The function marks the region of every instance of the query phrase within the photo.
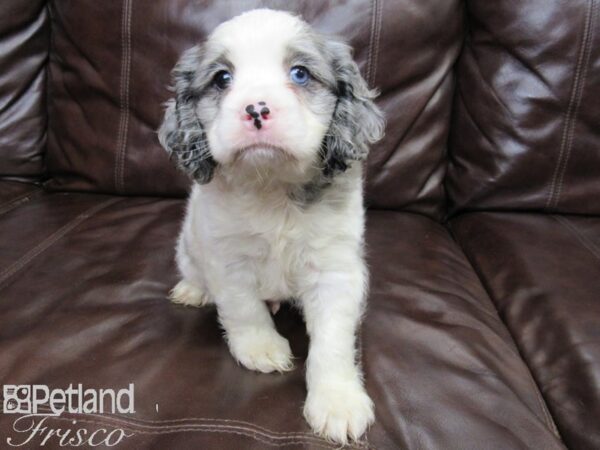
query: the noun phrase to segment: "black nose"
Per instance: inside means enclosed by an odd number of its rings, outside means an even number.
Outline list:
[[[271,112],[264,101],[259,101],[258,105],[250,104],[246,106],[245,111],[248,115],[248,119],[253,121],[254,126],[258,129],[262,128],[262,120],[268,120]],[[259,111],[256,110],[259,109]]]
[[[253,104],[250,104],[246,106],[245,111],[253,118],[258,118],[259,116],[258,112],[256,112],[255,107]]]

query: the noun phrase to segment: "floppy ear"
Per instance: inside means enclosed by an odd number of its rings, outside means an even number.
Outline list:
[[[203,56],[201,47],[197,46],[185,51],[172,72],[172,76],[174,83],[175,98],[168,101],[163,122],[158,131],[159,141],[179,168],[200,184],[207,184],[212,178],[216,164],[211,154],[204,128],[196,113],[196,109],[200,94],[199,89],[194,86],[194,81]]]
[[[373,100],[379,93],[375,90],[370,90],[361,75],[358,66],[353,60],[351,47],[343,43],[334,41],[326,41],[326,49],[332,59],[333,69],[335,73],[337,84],[336,90],[337,102],[330,126],[325,138],[322,150],[324,162],[324,174],[329,177],[346,170],[351,160],[361,161],[367,158],[369,144],[375,143],[383,137],[385,122],[381,110],[374,104]]]

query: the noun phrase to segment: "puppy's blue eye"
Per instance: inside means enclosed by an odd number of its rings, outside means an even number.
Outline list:
[[[295,66],[290,69],[290,79],[296,84],[302,86],[306,85],[310,79],[310,74],[308,70],[302,66]]]
[[[223,90],[227,88],[231,83],[233,81],[233,77],[231,73],[227,71],[223,70],[217,73],[214,77],[213,82],[217,87],[218,89]]]

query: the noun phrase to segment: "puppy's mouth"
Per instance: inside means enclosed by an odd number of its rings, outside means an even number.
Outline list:
[[[254,161],[263,160],[267,161],[276,160],[292,160],[296,158],[284,147],[268,143],[254,143],[243,147],[236,150],[234,159],[235,161],[242,160],[249,160]]]

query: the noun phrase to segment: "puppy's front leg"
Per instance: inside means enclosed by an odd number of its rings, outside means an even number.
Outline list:
[[[250,290],[231,288],[221,291],[216,300],[217,308],[220,321],[225,331],[227,341],[230,351],[236,360],[244,366],[249,369],[267,373],[275,371],[282,372],[293,369],[292,354],[288,341],[277,332],[265,302],[260,300],[252,295]]]
[[[355,348],[356,332],[362,314],[365,291],[366,271],[361,260],[346,272],[325,272],[318,276],[318,280],[302,299],[304,314],[310,339],[310,348],[307,363],[307,384],[308,394],[304,409],[305,418],[317,433],[341,443],[346,443],[348,436],[356,441],[374,420],[374,405],[363,387],[362,376],[355,360]]]

